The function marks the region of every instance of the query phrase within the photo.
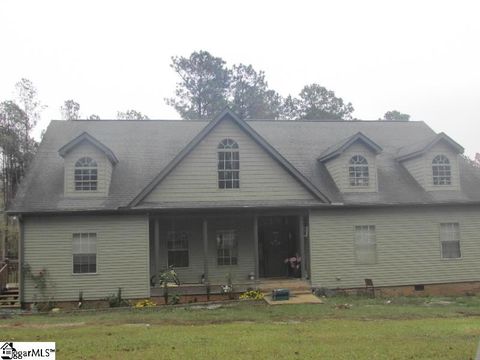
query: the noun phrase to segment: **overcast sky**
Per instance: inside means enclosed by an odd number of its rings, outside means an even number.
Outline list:
[[[36,131],[37,135],[53,119],[60,119],[60,107],[66,98],[80,102],[82,115],[98,114],[103,118],[114,118],[118,110],[136,109],[155,119],[176,119],[180,116],[164,102],[164,98],[173,96],[177,78],[170,65],[172,55],[188,55],[193,51],[203,49],[223,58],[230,65],[237,63],[252,64],[256,70],[264,70],[270,86],[284,96],[297,94],[304,85],[315,82],[335,91],[337,95],[355,106],[354,117],[367,120],[379,119],[386,111],[396,109],[411,115],[413,120],[424,120],[436,131],[444,131],[465,147],[468,156],[480,151],[480,1],[372,1],[364,0],[338,1],[246,1],[177,0],[165,1],[47,1],[0,0],[0,101],[12,98],[14,85],[22,76],[31,79],[38,89],[40,99],[48,106]]]

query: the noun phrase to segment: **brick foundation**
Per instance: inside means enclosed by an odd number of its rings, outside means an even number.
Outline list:
[[[209,301],[214,302],[230,300],[238,300],[239,292],[231,295],[223,294],[211,294],[207,300],[207,295],[202,294],[198,295],[183,295],[179,296],[179,304],[205,303]],[[109,308],[109,303],[105,300],[85,300],[81,309],[90,309],[88,310],[96,309],[100,310]],[[79,310],[78,301],[55,301],[55,307],[66,311]],[[163,296],[155,296],[149,298],[158,305],[166,305]],[[139,301],[144,300],[144,298],[140,299],[128,299],[129,303],[133,306]],[[32,303],[24,303],[22,308],[29,310],[31,309]],[[41,309],[43,304],[39,304],[38,308]],[[170,295],[170,302],[172,298]]]
[[[378,296],[390,297],[401,296],[456,296],[480,294],[480,281],[473,282],[448,283],[438,284],[420,284],[400,286],[384,287],[375,287],[375,294]],[[338,289],[338,293],[355,294],[364,294],[368,292],[365,288],[355,288],[353,289]],[[423,291],[421,288],[423,285]]]
[[[375,296],[391,297],[402,296],[459,296],[480,294],[480,280],[473,282],[447,283],[439,284],[421,284],[400,286],[382,287],[375,287]],[[207,298],[207,294],[185,294],[179,296],[179,304],[204,303],[210,301],[214,302],[234,299],[238,299],[239,293],[236,293],[229,296],[228,294],[212,294]],[[104,300],[85,300],[82,309],[105,309],[109,307],[108,302]],[[338,294],[363,295],[369,292],[364,288],[353,288],[349,289],[331,289]],[[74,310],[78,309],[78,301],[57,301],[54,306],[66,310]],[[158,305],[165,305],[163,296],[154,296],[149,298]],[[144,299],[128,299],[132,305],[139,301]],[[26,303],[22,308],[30,309],[31,303]],[[421,285],[423,285],[423,290],[421,290]]]

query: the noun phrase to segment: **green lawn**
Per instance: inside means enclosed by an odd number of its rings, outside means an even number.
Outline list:
[[[480,337],[480,297],[444,298],[394,298],[391,303],[386,303],[387,299],[370,299],[351,297],[325,299],[325,304],[270,306],[257,302],[228,304],[216,309],[159,307],[154,309],[134,310],[125,309],[109,312],[87,312],[68,314],[21,316],[0,320],[0,340],[29,341],[56,341],[58,359],[130,359],[134,358],[157,359],[375,359],[474,359]],[[352,304],[350,309],[337,308],[337,304]]]

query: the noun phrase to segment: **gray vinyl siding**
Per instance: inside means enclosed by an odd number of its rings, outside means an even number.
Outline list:
[[[324,164],[341,192],[374,192],[378,191],[377,179],[376,156],[372,151],[363,144],[355,143],[339,156],[330,160]],[[363,187],[350,185],[349,174],[350,159],[356,155],[361,155],[367,160],[369,168],[369,186]]]
[[[456,190],[460,190],[460,178],[458,162],[458,155],[452,151],[452,149],[447,145],[443,143],[437,143],[433,148],[421,156],[404,161],[403,162],[404,166],[421,186],[427,191]],[[448,157],[451,167],[451,178],[452,184],[449,186],[437,186],[433,184],[432,163],[433,159],[438,155],[444,155]]]
[[[245,283],[250,273],[255,271],[254,258],[254,250],[253,217],[245,216],[227,217],[219,216],[214,218],[207,218],[208,246],[207,259],[208,263],[209,279],[212,284],[226,284],[228,273],[234,283]],[[172,230],[189,232],[189,267],[175,268],[181,283],[200,283],[201,277],[204,272],[204,255],[202,235],[202,218],[198,217],[182,218],[162,217],[158,219],[159,223],[160,252],[158,257],[160,270],[168,266],[167,233]],[[217,254],[216,233],[220,230],[235,230],[238,244],[238,265],[217,265]],[[155,258],[154,252],[153,235],[150,246],[151,252],[151,270],[153,275]],[[154,234],[153,228],[150,234]]]
[[[310,223],[312,287],[340,288],[363,287],[365,278],[371,278],[376,286],[388,286],[473,281],[480,281],[480,220],[478,207],[430,207],[426,208],[355,209],[332,211],[311,211]],[[372,265],[360,265],[355,263],[354,242],[354,229],[355,225],[376,225],[376,237],[377,263]],[[460,226],[460,242],[462,259],[442,259],[440,240],[440,223],[451,223],[456,221]]]
[[[217,125],[207,137],[188,155],[183,160],[146,198],[144,202],[216,201],[249,200],[308,200],[315,199],[311,193],[301,184],[236,124],[229,120],[225,120]],[[240,156],[240,189],[218,189],[217,160],[217,146],[225,138],[233,139],[238,143]]]
[[[24,235],[24,249],[25,263],[29,265],[35,274],[44,268],[47,272],[47,296],[52,298],[56,301],[76,301],[81,290],[86,300],[101,299],[116,292],[121,286],[124,298],[144,298],[149,296],[149,260],[148,237],[148,216],[83,216],[29,217],[25,218]],[[87,232],[97,234],[97,274],[73,274],[72,257],[72,233]],[[42,300],[39,292],[30,278],[26,275],[24,298],[27,302],[35,301],[35,294],[38,301]]]
[[[105,154],[89,143],[84,142],[76,147],[64,157],[64,188],[65,196],[91,197],[106,196],[108,195],[111,180],[112,168],[113,168],[111,163],[108,159]],[[75,164],[81,157],[89,157],[96,161],[97,165],[98,180],[97,185],[97,191],[75,191],[75,185],[74,176]]]

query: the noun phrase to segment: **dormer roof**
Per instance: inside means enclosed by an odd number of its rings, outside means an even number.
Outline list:
[[[376,154],[380,153],[383,150],[380,146],[361,132],[357,132],[357,133],[333,145],[328,148],[322,153],[318,159],[321,162],[325,162],[334,158],[340,155],[352,145],[357,142],[361,142],[362,143]]]
[[[108,147],[92,136],[85,131],[78,136],[73,139],[63,146],[58,150],[60,157],[64,157],[72,150],[83,142],[87,142],[105,154],[112,164],[114,165],[118,163],[118,160],[114,153]]]
[[[420,156],[424,154],[440,142],[443,142],[449,146],[455,153],[460,154],[464,152],[464,148],[447,135],[445,133],[441,132],[431,139],[411,146],[405,147],[400,149],[397,155],[396,160],[400,162]]]

